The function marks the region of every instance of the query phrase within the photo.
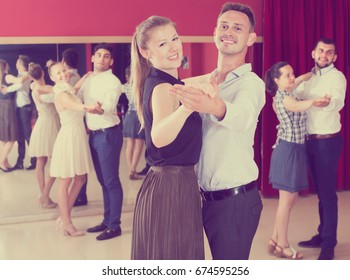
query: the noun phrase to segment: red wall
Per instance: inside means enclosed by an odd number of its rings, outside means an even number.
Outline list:
[[[183,54],[188,57],[189,69],[179,69],[179,75],[181,79],[200,75],[208,73],[212,71],[216,68],[217,64],[217,56],[218,52],[216,47],[214,43],[183,43]]]
[[[137,24],[151,15],[158,15],[167,16],[177,23],[180,35],[193,36],[208,36],[212,35],[217,16],[223,3],[228,0],[177,0],[173,1],[161,0],[104,0],[98,1],[92,0],[1,0],[1,21],[0,36],[106,36],[131,36]],[[257,22],[256,31],[261,37],[262,29],[263,0],[240,0],[239,2],[250,5],[255,12]]]

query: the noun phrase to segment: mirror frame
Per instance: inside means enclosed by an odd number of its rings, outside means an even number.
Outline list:
[[[84,44],[93,43],[105,42],[108,43],[131,43],[132,36],[35,36],[33,37],[0,37],[0,44],[73,44],[78,43],[76,44],[86,43]],[[182,43],[208,43],[213,42],[213,36],[181,36]],[[259,43],[263,42],[263,38],[260,36],[258,36],[256,42]]]

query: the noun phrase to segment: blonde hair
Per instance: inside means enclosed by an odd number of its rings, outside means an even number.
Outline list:
[[[53,66],[60,64],[62,63],[59,61],[55,61],[50,59],[50,61],[49,59],[46,63],[46,66],[48,70],[49,75],[51,75],[51,71]]]
[[[151,16],[136,27],[136,30],[132,38],[131,49],[131,70],[130,81],[132,85],[132,91],[135,97],[137,109],[138,117],[140,121],[142,128],[144,125],[144,121],[142,109],[142,105],[144,85],[146,78],[149,74],[151,65],[149,61],[141,55],[140,49],[148,50],[148,41],[150,40],[151,34],[154,29],[158,27],[163,26],[170,24],[176,28],[175,23],[169,19],[165,17],[157,16]]]

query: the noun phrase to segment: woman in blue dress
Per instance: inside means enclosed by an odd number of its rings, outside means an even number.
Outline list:
[[[125,115],[123,123],[123,136],[126,140],[126,158],[129,170],[129,180],[138,180],[144,178],[137,173],[136,169],[139,162],[144,145],[144,137],[145,139],[144,129],[141,130],[141,125],[137,115],[137,113],[135,101],[135,97],[132,93],[132,86],[130,82],[130,67],[125,68],[125,77],[127,81],[122,87],[122,89],[126,96],[128,100],[128,110]]]

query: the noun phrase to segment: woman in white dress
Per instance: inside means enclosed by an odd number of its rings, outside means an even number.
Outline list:
[[[46,94],[39,94],[39,88],[45,85],[44,72],[39,64],[31,63],[29,65],[29,73],[33,81],[31,86],[32,90],[32,96],[38,112],[38,118],[33,128],[28,152],[31,157],[37,157],[36,172],[36,176],[40,191],[40,195],[39,202],[43,208],[53,208],[57,207],[57,203],[53,202],[50,197],[50,192],[56,177],[47,176],[49,177],[45,179],[45,167],[49,157],[51,157],[53,148],[60,126],[59,117],[53,102],[54,93]]]
[[[69,76],[67,70],[62,63],[55,62],[49,66],[49,73],[51,80],[55,82],[54,90],[55,96],[54,100],[55,106],[60,118],[61,126],[53,150],[50,172],[51,177],[60,177],[58,197],[58,202],[61,216],[57,219],[58,225],[63,231],[63,233],[72,236],[81,236],[85,233],[76,229],[73,224],[71,218],[71,210],[75,200],[83,184],[86,180],[86,174],[90,172],[93,168],[92,160],[88,143],[88,139],[83,120],[84,112],[93,112],[95,107],[90,107],[83,105],[81,101],[75,94],[75,89],[68,84]],[[82,78],[86,79],[86,75]]]

